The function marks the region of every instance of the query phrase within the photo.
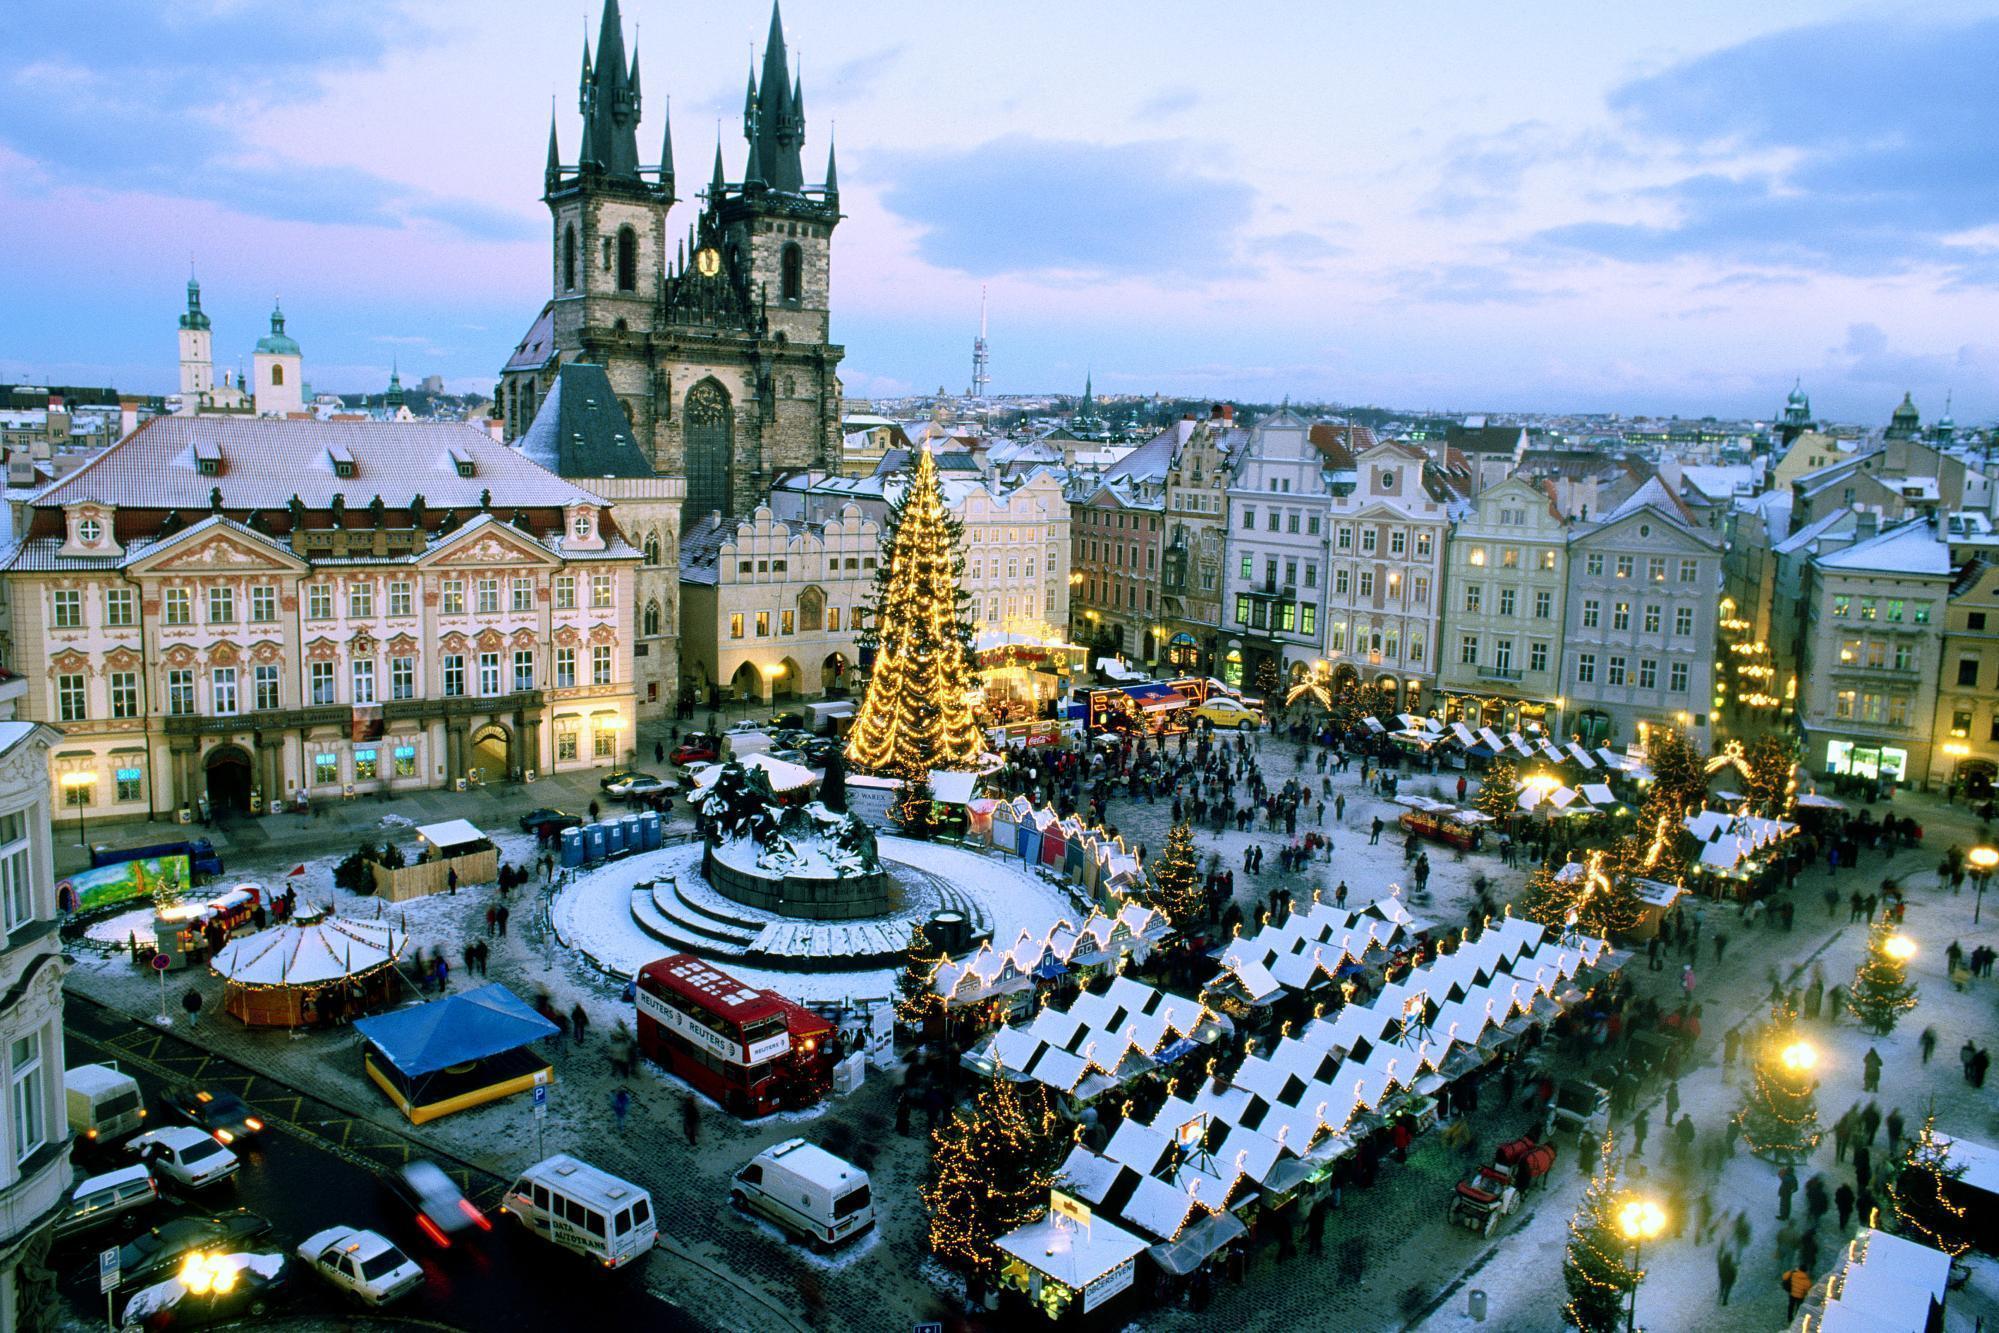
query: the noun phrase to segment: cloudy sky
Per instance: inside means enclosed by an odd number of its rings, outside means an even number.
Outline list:
[[[836,121],[845,220],[834,243],[834,323],[852,396],[965,385],[982,284],[989,288],[996,390],[1075,389],[1088,371],[1109,391],[1366,402],[1411,408],[1768,414],[1799,375],[1823,414],[1879,422],[1907,388],[1930,418],[1952,392],[1960,423],[1999,416],[1999,7],[1803,3],[1247,3],[1015,0],[985,7],[886,0],[789,0],[785,20],[810,119],[807,172],[817,177]],[[0,82],[0,377],[174,388],[174,321],[192,255],[226,366],[245,359],[279,293],[317,389],[376,389],[390,367],[484,389],[547,293],[546,215],[537,198],[551,96],[572,153],[580,42],[600,0],[346,0],[318,6],[268,0],[14,0]],[[682,185],[706,177],[719,125],[732,178],[742,170],[741,88],[769,18],[762,2],[624,0],[626,39],[640,50],[649,154],[669,95]]]

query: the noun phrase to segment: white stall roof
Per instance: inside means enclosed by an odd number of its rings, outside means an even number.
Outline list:
[[[441,848],[454,847],[485,839],[486,835],[466,819],[453,819],[432,824],[419,826],[415,830],[420,837],[433,846]]]

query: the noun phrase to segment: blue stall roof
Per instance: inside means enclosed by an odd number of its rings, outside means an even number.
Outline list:
[[[558,1028],[501,984],[491,984],[409,1008],[356,1021],[355,1027],[400,1073],[412,1078],[435,1073],[455,1065],[499,1055],[556,1033]]]

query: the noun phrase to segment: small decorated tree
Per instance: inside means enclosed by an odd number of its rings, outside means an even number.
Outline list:
[[[1616,1333],[1625,1323],[1625,1303],[1644,1273],[1633,1265],[1618,1224],[1620,1161],[1615,1151],[1614,1133],[1605,1132],[1598,1165],[1570,1222],[1563,1271],[1567,1299],[1562,1310],[1563,1324],[1582,1333]]]
[[[1806,1159],[1823,1136],[1816,1103],[1815,1052],[1797,1036],[1795,1012],[1782,1003],[1773,1006],[1771,1020],[1750,1060],[1751,1076],[1735,1119],[1744,1141],[1754,1154],[1774,1163],[1794,1163]]]
[[[1920,1130],[1903,1151],[1899,1169],[1887,1182],[1900,1233],[1955,1258],[1971,1247],[1973,1232],[1967,1209],[1950,1199],[1950,1183],[1963,1176],[1965,1165],[1952,1161],[1950,1145],[1936,1134],[1933,1104]]]
[[[1795,791],[1796,743],[1788,736],[1769,732],[1754,741],[1744,750],[1743,761],[1746,766],[1745,791],[1753,812],[1769,818],[1781,818],[1790,814]]]
[[[1518,813],[1518,800],[1520,793],[1520,777],[1517,765],[1509,758],[1502,756],[1494,760],[1481,779],[1474,801],[1477,810],[1496,820],[1505,820]]]
[[[1039,1217],[1047,1208],[1049,1191],[1073,1135],[1066,1132],[1044,1085],[995,1079],[984,1085],[969,1105],[958,1108],[948,1123],[932,1133],[931,1160],[922,1192],[929,1220],[929,1248],[953,1269],[985,1277],[998,1265],[993,1240]]]
[[[1635,929],[1644,911],[1629,875],[1613,868],[1603,853],[1594,851],[1581,867],[1564,867],[1566,873],[1537,869],[1529,878],[1523,910],[1524,915],[1551,927],[1562,928],[1573,918],[1576,929],[1583,935],[1608,939]]]
[[[1678,732],[1670,729],[1654,729],[1648,735],[1645,763],[1654,775],[1650,801],[1659,801],[1663,810],[1674,814],[1676,819],[1690,809],[1698,809],[1705,801],[1708,779],[1705,757],[1697,747]]]
[[[896,1014],[898,1021],[911,1031],[920,1034],[927,1030],[932,1021],[942,1016],[945,1008],[943,997],[937,994],[933,982],[937,967],[946,959],[945,952],[931,944],[921,922],[912,925],[904,967],[897,979]]]
[[[1871,928],[1865,953],[1857,966],[1847,1005],[1857,1019],[1876,1034],[1884,1035],[1892,1031],[1902,1013],[1916,1006],[1918,987],[1907,978],[1908,943],[1883,919]]]
[[[1200,876],[1190,823],[1184,821],[1171,828],[1164,850],[1147,866],[1151,884],[1149,899],[1152,905],[1167,917],[1177,931],[1186,932],[1205,918],[1207,902]]]
[[[905,780],[892,810],[901,834],[912,838],[925,839],[932,837],[940,827],[936,814],[934,795],[926,772],[912,780]]]

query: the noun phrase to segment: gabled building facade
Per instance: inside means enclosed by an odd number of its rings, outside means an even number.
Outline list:
[[[1433,471],[1421,449],[1389,440],[1364,448],[1354,459],[1352,486],[1335,485],[1328,509],[1331,539],[1325,651],[1336,677],[1348,673],[1379,689],[1383,706],[1393,711],[1423,712],[1436,679],[1436,652],[1441,625],[1446,537],[1458,497]]]
[[[1280,681],[1296,681],[1324,654],[1324,578],[1330,563],[1331,496],[1324,454],[1309,438],[1309,423],[1287,410],[1255,425],[1231,470],[1228,500],[1230,521],[1225,550],[1225,600],[1230,653],[1240,652],[1249,683],[1269,678],[1266,663]]]
[[[1206,422],[1183,420],[1168,428],[1171,450],[1164,481],[1161,617],[1167,656],[1176,671],[1218,676],[1241,686],[1244,668],[1238,649],[1235,661],[1228,659],[1222,643],[1224,595],[1223,563],[1226,543],[1229,447],[1240,434],[1233,426],[1233,408],[1217,407]]]
[[[1973,558],[1954,577],[1944,612],[1936,716],[1930,733],[1940,747],[1938,785],[1948,784],[1974,802],[1990,799],[1999,780],[1999,563]]]
[[[1561,665],[1566,606],[1569,525],[1542,486],[1516,475],[1483,489],[1450,534],[1438,674],[1445,719],[1507,732],[1538,722],[1554,731],[1562,690]]]

